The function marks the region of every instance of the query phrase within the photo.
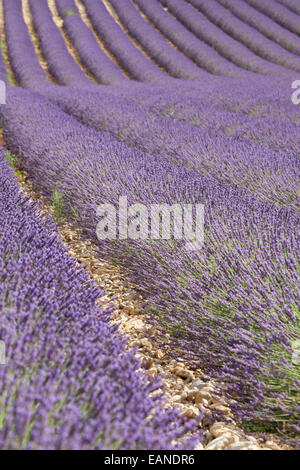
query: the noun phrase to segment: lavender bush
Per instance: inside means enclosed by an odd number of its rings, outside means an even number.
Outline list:
[[[113,85],[115,84],[119,84],[126,80],[125,76],[122,74],[118,66],[111,60],[107,56],[100,48],[98,43],[93,34],[81,19],[77,7],[73,0],[57,0],[56,4],[60,15],[63,20],[63,25],[82,62],[86,67],[100,83]]]
[[[193,448],[198,438],[190,439],[177,446],[171,442],[181,437],[185,429],[192,429],[193,423],[185,424],[175,410],[164,411],[164,402],[160,394],[151,394],[159,385],[158,381],[146,382],[139,371],[140,365],[133,352],[125,352],[126,342],[116,326],[111,325],[110,311],[96,307],[96,300],[105,294],[94,286],[83,269],[68,255],[57,235],[54,223],[40,214],[35,206],[21,191],[2,150],[0,156],[0,255],[0,307],[1,315],[0,338],[6,345],[6,365],[0,365],[0,394],[1,400],[0,449],[154,449]]]

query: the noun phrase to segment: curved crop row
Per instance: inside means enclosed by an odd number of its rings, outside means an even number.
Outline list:
[[[282,4],[284,6],[291,10],[292,12],[297,14],[300,15],[300,5],[298,1],[299,0],[278,0],[278,2]]]
[[[300,72],[300,58],[269,39],[255,29],[242,22],[215,0],[211,0],[208,2],[204,0],[188,0],[193,6],[197,8],[208,17],[208,19],[234,38],[244,44],[256,54],[269,61]]]
[[[297,337],[299,322],[297,307],[298,288],[297,269],[299,249],[296,232],[299,219],[288,210],[277,208],[267,202],[261,203],[256,196],[236,188],[217,183],[212,179],[203,177],[192,169],[167,160],[164,156],[147,154],[127,147],[106,133],[87,128],[38,95],[34,97],[19,90],[10,90],[8,103],[1,111],[1,120],[8,146],[19,156],[37,188],[50,198],[54,189],[64,196],[63,214],[71,217],[77,212],[76,221],[90,238],[98,243],[111,259],[129,268],[133,277],[149,296],[149,312],[164,338],[167,331],[171,336],[174,347],[225,384],[224,393],[231,397],[233,410],[242,421],[256,420],[271,424],[273,419],[278,427],[283,420],[292,429],[299,430],[299,411],[297,401],[299,390],[299,368],[293,361],[293,342]],[[117,203],[120,195],[128,197],[128,203],[203,203],[205,207],[205,247],[199,251],[187,252],[182,241],[120,240],[98,242],[95,235],[97,220],[95,213],[97,205],[106,202]]]
[[[163,9],[158,1],[150,2],[140,0],[133,2],[140,8],[156,27],[184,53],[188,57],[201,67],[211,73],[226,76],[248,76],[249,73],[224,59],[224,58],[217,54],[215,50],[197,38]]]
[[[299,112],[295,111],[294,118],[288,119],[290,109],[293,105],[284,104],[282,112],[276,99],[281,88],[274,85],[269,104],[264,94],[267,84],[259,90],[255,82],[254,87],[255,99],[250,100],[250,81],[247,85],[246,93],[242,94],[240,103],[234,105],[230,100],[230,94],[233,87],[237,89],[239,84],[231,81],[228,85],[228,97],[225,92],[225,88],[222,83],[223,101],[226,105],[224,110],[221,102],[216,106],[217,102],[213,104],[207,100],[208,96],[195,93],[188,96],[181,94],[174,86],[174,94],[177,98],[170,99],[170,94],[160,95],[159,101],[156,96],[147,95],[148,100],[147,105],[156,113],[177,121],[182,121],[203,129],[211,129],[235,138],[245,138],[250,140],[254,147],[258,145],[267,147],[272,152],[283,152],[287,156],[292,156],[297,159],[300,153],[299,126],[300,119]],[[286,83],[286,91],[290,89],[290,83]],[[226,97],[230,105],[227,106]]]
[[[36,54],[23,18],[21,4],[19,0],[3,0],[3,5],[5,20],[5,30],[8,53],[11,65],[17,80],[23,87],[37,89],[41,86],[50,84],[45,72],[39,64]]]
[[[211,22],[197,10],[187,3],[184,3],[179,0],[160,0],[163,5],[167,6],[169,11],[175,15],[176,19],[182,23],[198,37],[206,42],[217,50],[222,56],[241,67],[257,73],[261,73],[267,75],[288,75],[290,72],[282,67],[269,62],[256,55],[242,44],[229,36]],[[135,0],[139,3],[147,3],[143,0]]]
[[[123,68],[129,72],[133,79],[144,81],[157,82],[169,81],[168,75],[162,71],[138,49],[135,47],[128,37],[115,22],[102,3],[95,0],[84,0],[83,2],[87,13],[94,28],[105,44],[107,48],[116,58]]]
[[[148,24],[139,13],[130,0],[121,2],[110,0],[110,3],[113,7],[126,28],[139,42],[153,59],[173,76],[177,78],[188,79],[200,78],[208,76],[207,72],[202,70],[194,64],[186,57],[170,45],[162,35]]]
[[[243,1],[239,0],[218,0],[218,2],[228,9],[241,20],[261,32],[268,38],[274,41],[295,54],[300,55],[300,38],[279,25],[270,19],[270,18],[256,10]]]
[[[0,123],[7,145],[28,173],[35,190],[51,201],[59,201],[60,217],[70,221],[98,246],[100,255],[125,268],[130,278],[145,293],[147,319],[156,326],[157,341],[177,358],[183,358],[215,379],[241,425],[250,421],[249,428],[300,433],[299,296],[299,201],[300,110],[291,101],[292,83],[300,69],[300,58],[281,47],[276,40],[295,53],[299,41],[294,32],[293,0],[248,0],[243,4],[238,0],[190,0],[186,2],[163,0],[111,0],[104,2],[97,0],[28,0],[44,57],[48,60],[50,73],[65,87],[52,86],[39,63],[22,16],[22,0],[3,0],[8,54],[18,83],[39,93],[7,85],[7,104],[0,107]],[[55,224],[39,214],[36,207],[20,190],[0,149],[0,310],[2,314],[0,341],[5,341],[8,363],[0,366],[0,448],[51,449],[132,449],[193,448],[200,437],[182,442],[182,437],[203,418],[199,407],[198,422],[185,422],[174,408],[166,412],[164,397],[151,393],[159,387],[158,381],[146,382],[139,370],[140,364],[116,326],[111,326],[111,310],[96,306],[102,294],[68,255],[55,233]],[[119,197],[126,196],[128,204],[142,203],[149,210],[152,204],[205,205],[204,244],[201,249],[189,250],[184,239],[143,236],[149,222],[127,216],[131,229],[135,227],[135,237],[122,240],[109,236],[97,239],[97,205],[110,202],[118,209]],[[113,53],[119,68],[101,51],[93,34],[81,19],[76,4],[86,22],[85,9],[101,43]],[[60,13],[65,25],[63,37],[53,21],[48,4]],[[66,32],[85,66],[84,71],[68,52]],[[276,12],[265,17],[260,11],[273,7],[282,12],[282,19],[275,18]],[[94,85],[90,70],[100,81],[117,86]],[[245,69],[240,66],[272,75],[272,79]],[[0,55],[0,77],[7,78]],[[16,159],[7,153],[8,160],[14,168]],[[121,20],[109,13],[111,4]],[[236,77],[210,75],[206,70],[217,73]],[[197,79],[180,81],[171,76]],[[179,50],[172,47],[165,38],[170,39]],[[238,10],[246,16],[240,22]],[[287,25],[285,30],[274,21]]]
[[[246,81],[233,79],[224,82],[221,77],[215,77],[209,81],[193,82],[192,90],[185,82],[169,84],[168,88],[162,87],[154,89],[148,86],[137,86],[115,87],[108,90],[103,87],[100,91],[104,93],[108,92],[113,96],[127,100],[145,110],[176,121],[181,121],[205,130],[212,130],[216,132],[221,132],[224,136],[236,138],[244,137],[256,145],[262,145],[274,152],[282,152],[297,159],[300,152],[299,132],[300,110],[290,102],[291,84],[289,80],[284,81],[280,78],[276,78],[270,87],[266,77],[259,76],[255,79]],[[91,111],[91,122],[93,123],[95,113]],[[112,122],[108,112],[107,122]],[[232,89],[235,89],[235,96],[232,95]],[[124,136],[128,133],[125,129]]]
[[[263,75],[256,75],[254,79],[226,79],[216,76],[204,81],[193,81],[192,88],[187,81],[173,81],[167,88],[162,84],[156,84],[154,88],[146,84],[128,82],[120,87],[111,87],[108,92],[115,96],[119,96],[131,101],[144,109],[152,110],[156,113],[164,112],[166,116],[172,118],[172,110],[174,106],[181,110],[174,119],[180,120],[180,115],[189,114],[189,108],[193,113],[193,108],[197,109],[197,105],[207,104],[208,109],[213,103],[225,111],[247,115],[253,118],[268,118],[279,119],[297,125],[300,121],[300,108],[291,102],[291,80],[280,77],[273,77],[271,81]],[[290,148],[293,148],[293,140],[289,139]],[[108,90],[102,87],[102,91]]]
[[[209,106],[205,103],[198,111],[203,123],[203,131],[186,125],[173,122],[163,117],[158,116],[154,118],[152,113],[143,112],[136,107],[123,100],[102,93],[78,92],[76,97],[71,90],[55,90],[47,92],[47,97],[60,106],[65,111],[74,116],[85,125],[110,132],[119,140],[126,142],[131,146],[153,154],[159,154],[177,161],[183,165],[188,164],[202,173],[218,179],[226,183],[238,185],[253,191],[264,200],[269,200],[278,204],[295,208],[297,204],[297,177],[299,170],[298,156],[292,154],[280,153],[264,148],[258,143],[260,135],[272,130],[275,121],[267,122],[267,127],[263,119],[254,128],[255,142],[239,141],[235,138],[225,136],[226,130],[232,128],[233,137],[247,135],[247,125],[251,136],[253,120],[242,118],[237,114],[231,114],[220,110],[215,106]],[[298,130],[290,124],[286,126],[296,139]],[[217,119],[220,125],[218,134],[213,126]],[[298,153],[300,150],[300,142],[298,142]],[[278,136],[278,131],[274,134]]]
[[[66,46],[63,38],[59,30],[53,21],[51,13],[48,7],[47,0],[40,0],[37,2],[34,0],[29,0],[29,4],[31,9],[34,27],[37,33],[40,42],[43,55],[47,61],[49,70],[50,72],[61,85],[67,85],[77,87],[86,87],[91,85],[92,83],[87,77],[69,53]],[[21,8],[20,2],[16,2],[19,4],[19,8]]]
[[[246,0],[246,2],[255,8],[273,19],[284,27],[288,29],[298,35],[300,34],[300,24],[298,15],[293,13],[285,7],[272,0]]]
[[[2,41],[3,41],[1,37],[0,38],[0,80],[5,81],[3,82],[7,83],[7,71],[5,65],[3,56]]]
[[[82,63],[93,75],[100,83],[113,85],[122,83],[126,79],[118,67],[100,48],[98,43],[90,29],[86,26],[80,17],[79,12],[73,0],[56,0],[56,3],[58,11],[63,20],[63,24],[66,31],[79,56]]]
[[[158,382],[146,383],[138,370],[140,364],[132,352],[125,352],[126,343],[117,326],[111,326],[110,310],[101,310],[95,303],[103,294],[89,279],[86,273],[67,253],[55,231],[54,223],[40,215],[36,207],[21,191],[12,170],[5,161],[4,151],[0,151],[0,307],[1,315],[0,338],[5,344],[6,365],[0,365],[1,422],[0,433],[0,449],[162,449],[175,447],[170,441],[182,435],[185,426],[175,410],[164,411],[164,402],[161,395],[150,395],[158,386]],[[184,443],[179,447],[192,446],[195,439]]]

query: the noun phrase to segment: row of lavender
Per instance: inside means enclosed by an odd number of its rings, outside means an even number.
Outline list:
[[[198,67],[168,44],[165,39],[146,22],[132,4],[112,3],[127,29],[136,37],[154,60],[173,76],[185,78],[206,78],[210,76],[204,69],[216,74],[251,77],[252,73],[245,71],[241,66],[262,74],[294,76],[293,70],[270,63],[252,53],[246,48],[226,35],[188,5],[174,3],[170,4],[171,11],[179,16],[181,21],[202,39],[218,49],[229,61],[223,58],[210,47],[198,39],[178,22],[158,4],[139,0],[135,3],[146,12],[163,33],[177,45],[183,53],[194,61]],[[86,0],[84,4],[96,31],[121,65],[130,73],[131,77],[139,80],[168,82],[169,77],[137,49],[114,21],[104,6],[91,0]],[[47,61],[49,71],[59,84],[86,88],[92,84],[69,53],[59,30],[53,22],[46,0],[35,2],[30,0],[29,4],[31,9],[34,26],[40,42],[42,53]],[[81,61],[99,82],[115,84],[126,81],[118,66],[113,63],[99,47],[97,40],[81,19],[76,6],[73,0],[57,0],[56,4],[59,12],[64,21],[64,28],[75,47]],[[30,71],[33,64],[38,69],[37,62],[29,36],[25,44],[21,41],[11,45],[11,55],[15,60],[17,69],[28,68],[29,78],[25,82],[25,86],[33,87]],[[10,17],[15,15],[18,19],[18,36],[28,36],[27,29],[23,21],[21,0],[4,0],[4,9],[6,20],[6,34],[11,39],[13,35]],[[32,50],[31,64],[25,63],[21,56],[25,47]],[[297,71],[299,58],[290,54],[292,61],[287,64]],[[46,80],[41,69],[33,82],[42,84]],[[173,35],[175,26],[180,29],[180,34]],[[199,18],[204,23],[200,29],[198,23]],[[283,65],[287,65],[286,56]],[[231,62],[237,63],[238,67]]]
[[[63,85],[85,88],[95,85],[85,75],[68,51],[60,32],[54,23],[47,2],[33,2],[29,4],[32,10],[33,21],[38,37],[42,53],[47,61],[47,68],[56,82]],[[39,63],[26,25],[23,18],[21,0],[3,0],[5,20],[5,30],[10,60],[16,78],[23,87],[39,90],[46,87],[50,84],[46,74]],[[84,24],[81,21],[81,29],[83,38],[80,42],[82,48],[80,53],[81,57],[91,45],[92,49],[86,60],[87,67],[94,75],[105,83],[107,81],[111,83],[121,82],[124,78],[116,65],[100,52],[96,39],[89,35],[90,31],[84,28]],[[69,25],[73,23],[69,21],[65,22]]]
[[[228,9],[241,20],[264,34],[265,36],[281,45],[284,48],[296,54],[300,55],[300,39],[296,34],[292,33],[272,20],[271,17],[261,13],[257,10],[249,5],[245,2],[240,0],[218,0],[218,2]],[[299,12],[300,14],[300,7]]]
[[[121,103],[124,117],[117,119],[116,102],[109,96],[83,92],[72,104],[71,89],[63,92],[44,87],[43,92],[62,107],[89,125],[109,131],[132,146],[144,147],[145,153],[121,144],[108,134],[85,127],[37,95],[11,91],[9,106],[3,110],[2,116],[8,142],[24,161],[38,188],[50,197],[54,189],[60,191],[65,201],[65,215],[78,214],[77,223],[81,224],[89,237],[95,238],[95,207],[102,201],[114,202],[125,193],[131,202],[184,201],[192,202],[203,201],[207,207],[208,239],[205,252],[192,255],[185,252],[180,244],[172,247],[163,242],[158,245],[142,243],[103,244],[101,248],[116,261],[132,267],[132,272],[149,294],[149,304],[153,317],[162,330],[171,332],[176,347],[189,350],[191,358],[206,366],[212,374],[228,383],[228,394],[241,397],[234,406],[241,418],[265,418],[271,412],[281,420],[297,423],[299,411],[297,407],[297,365],[292,363],[292,343],[297,334],[296,288],[297,242],[295,228],[299,219],[288,209],[279,209],[267,203],[262,205],[256,196],[232,185],[232,177],[225,184],[222,173],[218,183],[210,171],[207,178],[190,167],[190,163],[197,164],[196,153],[190,161],[180,149],[186,149],[185,139],[194,138],[195,148],[203,151],[202,167],[216,154],[220,154],[222,142],[213,148],[215,135],[193,133],[191,128],[145,113],[145,108],[161,111],[161,100],[169,107],[174,100],[173,85],[162,91],[158,86],[142,105],[140,110],[126,102]],[[135,84],[109,90],[110,94],[128,95],[136,101],[148,95],[149,88]],[[225,137],[230,146],[241,153],[241,171],[246,168],[249,147],[243,147],[233,139]],[[195,100],[210,90],[212,100],[212,86],[218,86],[216,82],[194,84],[198,91],[190,96]],[[242,106],[248,94],[244,82],[236,105]],[[234,106],[230,95],[216,98],[227,108]],[[283,164],[274,172],[278,184],[285,178]],[[183,92],[177,103],[185,113],[187,105],[182,96],[188,91],[181,82]],[[297,170],[292,161],[296,154],[289,152],[287,172]],[[225,130],[233,124],[230,119],[226,125],[227,114],[220,110]],[[144,117],[148,120],[143,140],[140,136]],[[212,145],[213,151],[205,161],[205,154]],[[271,164],[273,158],[283,161],[280,155],[271,154]],[[184,167],[177,157],[183,157],[188,166]],[[181,141],[175,138],[175,132],[182,132]],[[294,187],[291,174],[286,185]],[[267,163],[259,146],[255,149]],[[87,106],[86,111],[81,105],[82,96]],[[103,106],[103,114],[98,112],[97,104]],[[289,109],[283,108],[288,116],[282,120],[288,122]],[[198,105],[194,100],[194,110],[201,112]],[[257,414],[253,413],[253,403],[257,404]],[[219,158],[214,170],[222,164]],[[235,162],[230,162],[230,174]],[[272,106],[265,111],[275,112]],[[176,154],[177,163],[171,161]],[[272,145],[277,145],[274,135]],[[111,110],[111,122],[107,122]],[[249,395],[253,400],[250,406]]]
[[[271,82],[263,81],[258,77],[254,80],[240,80],[233,83],[227,80],[222,81],[206,80],[201,83],[194,83],[192,87],[186,87],[184,83],[172,84],[173,93],[169,91],[170,79],[167,87],[160,87],[157,102],[163,101],[159,108],[164,114],[168,114],[167,108],[170,108],[169,112],[175,119],[188,118],[191,124],[196,124],[199,117],[197,110],[197,100],[205,101],[212,106],[211,102],[219,104],[224,108],[233,112],[246,112],[257,117],[274,117],[287,118],[297,123],[297,108],[291,104],[290,95],[290,83],[286,82],[281,83],[277,79]],[[48,85],[47,76],[39,64],[25,24],[22,17],[21,5],[19,0],[10,1],[4,0],[6,23],[6,33],[11,64],[17,78],[22,86],[37,89]],[[156,98],[156,90],[148,87],[140,87],[136,82],[132,88],[125,79],[123,88],[118,87],[109,89],[111,93],[118,94],[122,93],[130,95],[136,101],[142,93],[143,95],[139,102],[144,104]],[[63,49],[61,60],[55,63],[54,72],[57,76],[64,70],[65,77],[71,76],[73,69],[68,67],[68,63],[65,59],[65,49]],[[277,147],[285,149],[288,144],[287,135],[294,135],[293,131],[287,130],[285,140],[283,135],[277,139]],[[176,112],[175,106],[183,108],[181,113]],[[66,84],[73,84],[74,80],[69,81],[67,77]],[[87,80],[85,83],[92,86],[92,82]],[[293,147],[294,137],[289,143]],[[232,93],[233,85],[235,90],[234,97]],[[186,116],[189,109],[191,116]],[[268,136],[272,130],[268,128]],[[264,137],[261,132],[260,138]],[[76,70],[80,72],[79,66]],[[200,112],[204,111],[200,107]],[[70,6],[74,3],[70,2]]]
[[[129,73],[131,78],[136,80],[156,82],[163,81],[167,79],[169,76],[162,71],[138,49],[134,46],[128,37],[116,23],[104,6],[101,2],[91,2],[85,5],[95,31],[104,43],[106,47],[117,60],[120,65]]]
[[[42,53],[47,61],[48,69],[60,84],[84,88],[89,86],[91,82],[84,73],[73,58],[69,53],[63,38],[59,30],[53,21],[51,12],[48,6],[47,1],[43,0],[38,2],[29,0],[29,4],[31,9],[34,27],[38,35],[40,41]],[[21,8],[20,2],[14,2],[21,14],[20,8]],[[6,2],[9,9],[11,2]]]
[[[266,38],[268,55],[253,53],[248,48],[226,34],[193,8],[180,2],[172,2],[162,1],[163,5],[168,6],[169,12],[165,11],[160,5],[158,1],[152,2],[136,1],[134,7],[131,2],[116,2],[112,0],[111,4],[124,26],[158,65],[162,66],[171,76],[182,78],[208,78],[208,72],[227,76],[250,77],[251,73],[244,70],[270,75],[293,76],[293,72],[289,69],[300,70],[299,57],[285,50]],[[85,0],[83,3],[98,34],[103,38],[107,46],[119,60],[129,52],[132,56],[132,44],[120,28],[115,24],[104,6],[93,0]],[[76,11],[76,5],[70,0],[56,0],[61,16],[68,12]],[[182,54],[168,44],[165,38],[172,41]],[[112,32],[116,38],[123,37],[124,45],[113,39]],[[260,34],[250,28],[252,37]],[[142,18],[140,11],[147,15],[146,19]],[[148,18],[152,21],[152,24],[148,25]],[[141,79],[139,74],[132,76]],[[152,26],[159,29],[158,33]],[[224,9],[219,4],[218,9]],[[175,14],[175,19],[170,13]]]
[[[200,79],[207,76],[206,72],[200,69],[186,57],[170,45],[165,38],[143,19],[132,3],[125,0],[123,3],[112,1],[110,2],[125,27],[138,41],[151,57],[155,61],[174,77],[186,79]]]
[[[278,131],[273,129],[275,121],[262,119],[256,120],[254,128],[253,120],[237,113],[228,113],[217,107],[198,102],[200,97],[196,95],[197,105],[196,110],[191,111],[191,105],[186,106],[190,110],[180,119],[195,123],[195,117],[201,115],[199,126],[205,130],[201,133],[190,126],[168,123],[166,118],[155,118],[124,101],[123,107],[119,97],[117,100],[104,93],[100,95],[77,91],[75,97],[72,91],[65,92],[56,88],[44,87],[44,92],[49,98],[82,121],[99,129],[105,129],[133,146],[137,146],[150,152],[164,152],[165,156],[173,157],[211,175],[214,175],[226,182],[244,186],[258,192],[260,196],[285,205],[296,204],[297,156],[299,146],[297,137],[291,142],[286,136],[297,135],[297,130],[294,124],[278,122],[282,138],[278,140]],[[248,141],[239,143],[234,139],[227,137],[227,149],[225,154],[222,134],[218,135],[209,130],[222,131],[223,135],[229,131],[236,136],[253,137],[258,141],[268,131],[267,145],[273,151],[272,156],[267,149],[261,148],[259,144]],[[24,51],[14,39],[13,35],[6,35],[13,66],[19,63],[19,58],[34,57],[34,49]],[[28,85],[27,71],[15,69],[21,84]],[[19,28],[25,45],[30,41],[24,22],[23,29]],[[168,95],[178,96],[182,95],[177,88],[170,89]],[[174,118],[178,118],[177,108],[168,106]],[[14,24],[8,14],[7,19],[7,28]],[[277,152],[279,150],[289,151],[289,157]],[[45,75],[36,60],[35,67]],[[163,107],[158,111],[162,114],[168,115]],[[118,115],[122,105],[122,120]],[[33,60],[27,60],[32,69]],[[89,87],[96,90],[92,83]],[[21,17],[16,16],[18,23]],[[162,98],[160,93],[160,106]]]
[[[156,60],[172,75],[179,78],[208,78],[209,76],[204,69],[214,73],[228,75],[237,75],[239,71],[243,75],[243,71],[219,57],[214,50],[199,41],[183,29],[183,32],[177,22],[176,28],[182,40],[180,49],[182,53],[173,48],[160,33],[144,20],[139,12],[131,2],[126,0],[121,3],[115,0],[111,0],[110,3],[114,8],[120,19],[126,28],[139,42],[155,60]],[[187,57],[193,60],[195,63],[194,65]],[[162,14],[165,13],[162,9]]]
[[[5,32],[9,58],[16,80],[24,87],[39,89],[41,87],[50,85],[46,74],[39,63],[36,55],[26,26],[23,18],[21,5],[20,2],[16,1],[3,0],[3,8],[5,19]]]
[[[273,19],[280,24],[285,28],[293,32],[298,35],[300,34],[300,27],[298,15],[294,13],[288,9],[284,6],[278,5],[278,2],[273,0],[265,0],[262,2],[259,0],[245,0],[249,4]]]
[[[299,57],[288,51],[272,40],[271,40],[252,27],[241,21],[228,10],[221,5],[217,0],[210,0],[210,2],[203,0],[189,0],[190,3],[223,31],[230,35],[230,36],[243,44],[257,55],[271,62],[297,70],[299,70]],[[297,36],[294,41],[297,43]]]
[[[168,88],[161,86],[154,89],[147,85],[126,86],[110,88],[100,88],[104,92],[108,92],[114,96],[128,100],[143,109],[176,121],[185,122],[192,126],[218,131],[237,138],[247,138],[256,143],[267,147],[271,150],[280,150],[295,157],[299,156],[298,129],[300,118],[299,108],[293,105],[291,99],[291,81],[274,78],[271,83],[263,77],[258,77],[253,80],[224,80],[217,78],[208,81],[194,82],[192,87],[183,82],[169,84]],[[235,91],[234,96],[232,92],[233,87]]]
[[[113,95],[127,99],[142,108],[156,113],[163,114],[178,121],[190,115],[191,125],[197,124],[197,116],[193,119],[193,112],[197,112],[197,105],[201,110],[202,103],[230,113],[238,113],[243,121],[247,115],[255,120],[261,118],[279,119],[287,123],[293,123],[297,125],[300,121],[300,114],[299,107],[293,105],[291,98],[292,88],[290,79],[284,79],[275,76],[271,81],[261,76],[257,75],[254,80],[246,79],[233,80],[220,77],[215,77],[209,80],[193,81],[192,88],[189,82],[173,80],[167,87],[163,84],[157,84],[153,88],[150,84],[125,82],[121,87],[98,87],[99,91],[106,91]]]
[[[254,72],[269,75],[288,75],[290,72],[282,67],[271,63],[263,59],[252,52],[242,44],[223,32],[223,31],[212,23],[203,15],[199,14],[198,10],[186,3],[179,0],[166,1],[161,1],[162,6],[158,1],[152,2],[148,2],[145,0],[135,0],[135,4],[150,18],[154,25],[188,56],[197,62],[202,67],[207,68],[210,72],[228,76],[238,76],[251,78],[251,73],[246,73],[244,69]],[[169,11],[165,11],[163,5]]]
[[[0,152],[0,307],[1,315],[0,338],[5,344],[6,365],[0,365],[0,394],[1,400],[0,449],[161,449],[177,447],[170,443],[183,435],[185,425],[175,410],[164,411],[164,402],[160,394],[150,394],[159,386],[157,382],[146,382],[139,371],[140,365],[133,352],[125,352],[126,344],[116,325],[112,327],[110,310],[97,307],[96,300],[103,295],[92,283],[85,272],[67,253],[56,233],[55,225],[49,218],[45,219],[28,197],[21,193],[12,169],[6,161],[4,151]],[[187,441],[179,447],[193,447],[196,439]]]
[[[101,49],[93,33],[85,24],[81,18],[77,7],[73,0],[57,0],[56,3],[57,8],[60,15],[63,20],[63,24],[68,36],[76,50],[80,58],[81,62],[93,75],[99,83],[115,85],[114,84],[121,84],[126,78],[122,73],[120,69]]]
[[[300,6],[297,0],[278,0],[279,4],[280,3],[289,9],[294,13],[300,14]]]
[[[119,196],[127,196],[128,203],[141,202],[145,204],[161,202],[204,203],[206,210],[206,248],[198,252],[187,252],[181,242],[127,240],[100,243],[98,248],[115,262],[130,268],[132,278],[145,290],[149,300],[149,313],[164,337],[166,331],[170,333],[176,350],[184,351],[189,359],[197,363],[226,384],[228,396],[233,397],[232,407],[243,422],[249,419],[286,421],[296,429],[299,416],[297,397],[299,390],[299,366],[292,361],[292,345],[297,336],[297,238],[298,217],[287,209],[278,209],[266,202],[261,204],[255,195],[203,176],[199,171],[171,161],[163,153],[147,154],[118,142],[110,135],[84,126],[38,95],[19,90],[9,91],[8,103],[2,111],[1,119],[8,145],[20,158],[33,179],[36,188],[51,199],[54,189],[64,196],[64,216],[76,218],[74,222],[83,228],[85,235],[96,241],[96,207],[103,202],[117,203]]]

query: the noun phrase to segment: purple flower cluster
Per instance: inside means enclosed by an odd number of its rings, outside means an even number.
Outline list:
[[[159,385],[157,381],[146,383],[138,369],[140,365],[133,352],[125,352],[126,342],[116,326],[110,323],[110,311],[98,308],[95,301],[103,295],[92,283],[85,272],[67,253],[55,231],[54,223],[40,214],[37,208],[20,190],[12,169],[5,160],[4,151],[0,152],[0,309],[1,313],[0,340],[4,341],[6,348],[6,365],[0,365],[1,424],[0,431],[0,449],[173,449],[172,440],[181,437],[185,428],[190,429],[192,424],[186,425],[175,410],[164,411],[164,402],[160,394],[151,394]],[[197,438],[185,440],[178,448],[194,448]]]
[[[126,79],[116,64],[111,60],[107,56],[99,47],[99,45],[93,34],[80,17],[76,6],[73,0],[56,0],[57,9],[64,22],[63,25],[69,37],[79,56],[81,61],[86,67],[100,83],[113,85],[120,84]]]

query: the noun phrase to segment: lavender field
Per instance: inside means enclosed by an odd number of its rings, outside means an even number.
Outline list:
[[[0,79],[6,92],[0,104],[0,345],[5,345],[5,358],[0,359],[0,449],[98,449],[131,450],[222,449],[299,448],[300,420],[299,202],[300,197],[300,1],[291,0],[0,0]],[[139,356],[137,340],[133,345],[115,320],[113,303],[98,302],[108,294],[114,300],[118,294],[96,284],[87,266],[73,258],[60,236],[65,225],[80,233],[82,243],[95,245],[97,258],[120,270],[143,300],[142,311],[148,340],[165,358],[152,376]],[[188,249],[184,238],[174,235],[144,236],[154,228],[140,216],[145,208],[201,205],[204,209],[203,241],[197,249]],[[125,237],[109,220],[104,238],[99,236],[100,205],[119,207],[120,198],[140,208],[135,223],[130,215]],[[175,372],[173,399],[162,391],[172,366]],[[198,220],[194,211],[189,222],[195,227]],[[232,431],[219,433],[220,423]]]

